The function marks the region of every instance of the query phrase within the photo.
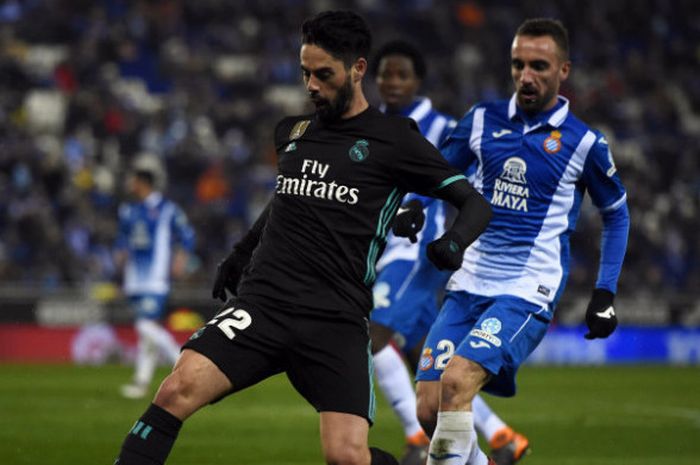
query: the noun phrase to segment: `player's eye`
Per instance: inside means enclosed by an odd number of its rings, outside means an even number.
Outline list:
[[[517,70],[522,70],[524,67],[524,63],[520,60],[512,60],[511,65],[511,67]]]
[[[537,71],[543,71],[548,69],[549,67],[549,63],[545,61],[536,61],[531,64],[532,69],[536,70]]]
[[[329,79],[330,78],[332,74],[331,72],[326,70],[324,70],[314,73],[314,74],[318,80],[319,79],[321,81],[325,81]]]

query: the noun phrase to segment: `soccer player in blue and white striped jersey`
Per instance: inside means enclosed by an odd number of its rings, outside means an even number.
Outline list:
[[[449,272],[436,269],[425,255],[427,245],[444,233],[446,220],[443,202],[434,200],[424,211],[425,217],[424,226],[417,234],[414,242],[390,234],[384,253],[377,263],[378,276],[374,286],[374,308],[371,314],[370,327],[375,374],[378,385],[402,424],[408,446],[400,464],[407,465],[424,462],[429,440],[416,418],[416,401],[413,383],[402,357],[389,342],[393,339],[415,370],[425,338],[438,313],[440,296],[450,276]],[[427,71],[425,60],[420,51],[411,43],[396,39],[381,46],[376,53],[373,63],[373,71],[381,100],[380,111],[408,117],[416,122],[422,134],[435,146],[439,146],[456,126],[455,119],[434,109],[430,98],[418,95]],[[478,395],[474,407],[476,427],[495,449],[505,449],[497,453],[508,457],[519,456],[528,448],[528,440],[504,423]]]
[[[138,160],[128,180],[128,188],[135,201],[120,206],[118,234],[115,247],[117,259],[124,267],[123,290],[135,314],[135,326],[138,338],[138,345],[133,383],[122,386],[122,395],[128,398],[142,398],[147,394],[159,356],[163,354],[170,363],[174,364],[180,352],[179,346],[171,335],[159,322],[164,313],[167,299],[170,290],[171,270],[176,276],[184,273],[187,256],[194,246],[194,233],[183,211],[173,202],[167,199],[155,188],[161,176],[159,167],[146,157]]]
[[[443,154],[453,165],[467,171],[475,168],[474,185],[492,205],[493,217],[486,231],[464,252],[462,267],[448,280],[446,301],[426,340],[417,378],[418,415],[426,431],[433,429],[428,465],[442,464],[459,455],[462,464],[482,465],[488,462],[475,440],[471,403],[480,390],[503,396],[514,396],[516,370],[544,337],[565,284],[569,266],[569,235],[574,228],[584,194],[588,192],[603,221],[603,227],[599,273],[586,314],[589,339],[609,336],[618,324],[612,303],[626,248],[629,225],[626,194],[615,167],[607,141],[601,133],[590,128],[571,113],[568,100],[558,95],[561,82],[568,77],[571,65],[568,56],[568,33],[560,22],[548,19],[526,20],[517,31],[511,47],[511,73],[516,88],[512,99],[475,105],[458,124],[442,148]]]

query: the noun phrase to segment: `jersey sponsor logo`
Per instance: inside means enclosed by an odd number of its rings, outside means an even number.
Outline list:
[[[366,159],[369,155],[369,141],[362,139],[356,141],[354,145],[350,148],[348,152],[350,159],[356,162],[360,162]]]
[[[428,348],[425,348],[421,356],[419,363],[419,369],[422,371],[426,371],[432,368],[434,361],[432,354],[432,349]]]
[[[336,201],[340,203],[351,205],[357,204],[359,200],[359,189],[336,183],[334,180],[324,180],[330,169],[330,164],[325,164],[312,159],[303,159],[301,169],[301,177],[293,177],[280,174],[277,177],[276,193]],[[309,176],[316,176],[319,180],[309,178]]]
[[[290,132],[289,137],[290,140],[294,140],[300,138],[305,132],[309,126],[311,122],[310,120],[302,120],[295,123],[295,124]]]
[[[529,198],[529,190],[526,177],[527,165],[523,159],[518,157],[510,157],[505,161],[501,175],[495,180],[493,196],[490,204],[518,211],[528,211],[527,199]]]
[[[546,297],[548,297],[551,291],[550,289],[542,285],[539,285],[537,289],[537,292],[545,296]]]
[[[544,149],[547,153],[552,154],[556,153],[560,151],[562,147],[561,139],[562,135],[560,131],[555,130],[550,133],[550,136],[545,139],[543,145]]]
[[[501,129],[501,130],[497,132],[495,131],[492,132],[492,136],[495,138],[500,138],[504,136],[512,133],[512,131],[508,129]]]

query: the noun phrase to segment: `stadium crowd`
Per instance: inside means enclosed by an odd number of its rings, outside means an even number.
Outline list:
[[[210,284],[216,263],[254,220],[274,187],[275,159],[272,134],[275,122],[285,115],[304,111],[306,102],[298,67],[299,24],[318,9],[355,7],[374,27],[376,44],[395,38],[408,38],[420,45],[428,58],[430,71],[424,86],[437,108],[458,117],[479,100],[510,97],[508,44],[517,25],[526,17],[547,16],[560,18],[569,29],[575,70],[563,90],[577,115],[606,134],[627,189],[633,225],[619,293],[641,289],[683,295],[699,301],[700,263],[700,83],[695,72],[700,64],[700,8],[693,0],[593,1],[588,5],[573,1],[357,0],[352,2],[281,0],[240,1],[8,0],[0,8],[0,281],[24,284],[47,290],[60,286],[76,286],[118,278],[111,254],[117,223],[116,209],[124,194],[123,177],[135,157],[148,154],[161,160],[167,175],[166,193],[184,208],[199,236],[190,281]],[[597,215],[588,204],[583,210],[572,244],[572,269],[567,292],[588,292],[595,275],[599,227]]]

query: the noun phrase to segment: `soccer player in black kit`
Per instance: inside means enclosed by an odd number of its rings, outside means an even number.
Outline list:
[[[438,151],[421,136],[411,119],[387,116],[369,106],[361,88],[372,38],[364,20],[353,12],[323,12],[303,22],[300,65],[306,89],[316,109],[314,114],[282,119],[275,131],[278,165],[277,188],[272,200],[248,233],[219,266],[213,294],[225,300],[227,288],[237,296],[225,303],[220,312],[184,345],[180,359],[160,387],[152,403],[126,437],[116,463],[120,465],[164,464],[183,421],[202,407],[283,371],[296,389],[320,414],[321,447],[326,463],[342,465],[378,465],[398,463],[393,456],[377,448],[368,448],[368,429],[373,420],[374,404],[367,318],[372,306],[372,286],[375,276],[375,263],[383,250],[385,238],[406,191],[441,197],[460,210],[452,228],[430,245],[432,262],[442,269],[458,269],[464,249],[485,229],[490,217],[490,206],[459,173],[448,165]],[[405,210],[396,221],[406,228],[420,228],[420,211]]]

